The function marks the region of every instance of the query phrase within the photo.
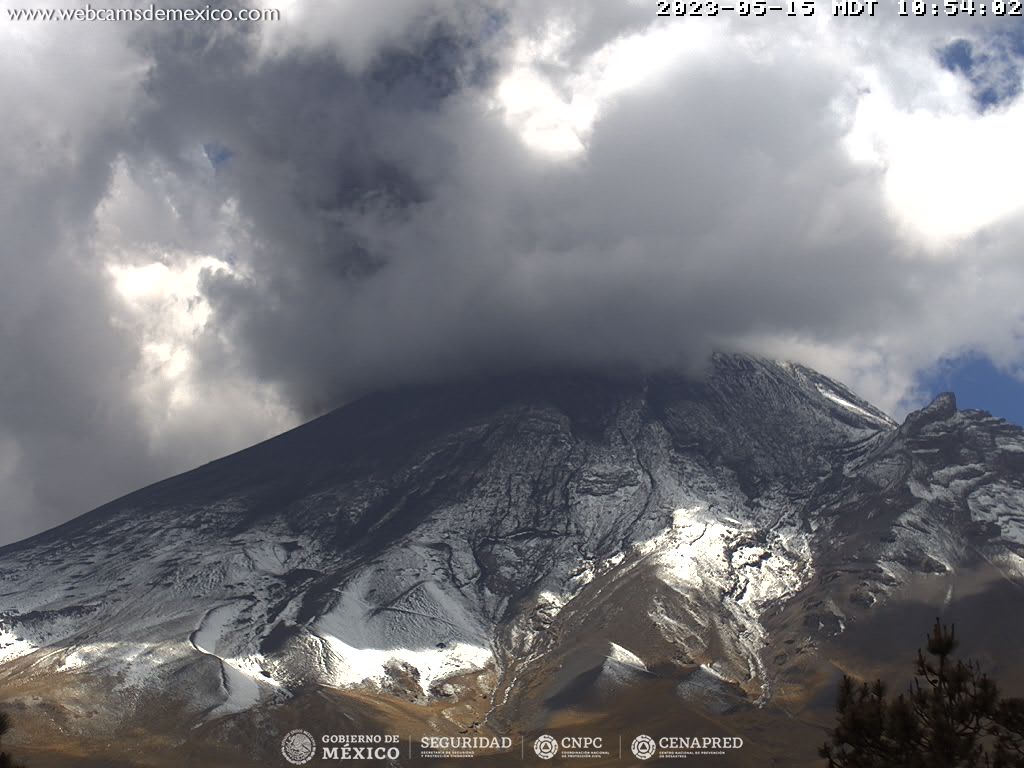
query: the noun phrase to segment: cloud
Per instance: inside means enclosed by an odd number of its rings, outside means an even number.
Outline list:
[[[0,497],[7,541],[71,516],[135,487],[243,446],[375,388],[527,366],[652,368],[689,365],[714,348],[737,348],[802,360],[844,379],[883,406],[898,412],[917,402],[916,373],[946,356],[978,350],[1007,368],[1022,365],[1020,297],[1024,279],[1016,248],[1024,223],[1015,191],[1022,171],[1011,143],[1024,123],[1017,49],[971,20],[920,19],[912,28],[890,19],[770,18],[659,19],[646,2],[404,2],[382,5],[352,1],[325,7],[303,2],[264,2],[285,12],[281,22],[196,25],[4,24],[0,98],[15,107],[0,128],[2,259],[0,354],[10,372],[0,383]],[[982,81],[999,86],[998,104],[978,101]],[[958,69],[948,52],[964,49],[973,57]]]

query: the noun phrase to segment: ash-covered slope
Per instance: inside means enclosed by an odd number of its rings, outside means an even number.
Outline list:
[[[158,700],[192,724],[284,708],[312,684],[404,703],[433,723],[505,732],[544,727],[559,713],[609,712],[627,689],[667,691],[671,705],[713,714],[793,701],[822,681],[820,670],[856,625],[868,626],[885,608],[935,587],[981,594],[994,579],[1019,585],[1024,574],[1024,432],[979,412],[959,412],[948,395],[898,425],[837,383],[804,367],[717,355],[703,380],[680,377],[521,376],[370,397],[260,445],[123,498],[55,530],[0,550],[0,695],[33,712],[29,698],[54,698],[79,730],[123,727]]]

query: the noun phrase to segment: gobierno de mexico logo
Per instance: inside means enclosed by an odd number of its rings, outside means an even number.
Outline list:
[[[296,729],[289,732],[283,737],[281,745],[281,753],[288,762],[294,765],[302,765],[312,760],[316,752],[316,742],[312,734],[302,729]]]

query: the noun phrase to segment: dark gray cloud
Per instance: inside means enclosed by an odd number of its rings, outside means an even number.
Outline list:
[[[258,74],[264,109],[244,113],[279,143],[278,166],[246,151],[263,137],[237,135],[239,198],[259,229],[254,275],[210,275],[204,287],[218,317],[218,335],[228,334],[257,376],[278,382],[306,415],[384,383],[498,367],[596,364],[679,365],[754,328],[788,333],[815,327],[822,336],[851,332],[900,310],[902,287],[876,290],[879,276],[899,266],[899,248],[885,225],[877,175],[853,167],[838,145],[844,126],[828,109],[842,73],[830,68],[792,76],[802,61],[786,56],[766,67],[745,59],[700,61],[681,79],[624,96],[611,106],[588,141],[586,157],[560,165],[534,155],[488,106],[483,95],[494,83],[464,72],[488,72],[487,52],[465,45],[437,62],[437,39],[426,39],[421,50],[398,54],[428,63],[397,88],[379,73],[395,70],[391,58],[351,79],[331,60],[286,59],[264,66]],[[231,357],[211,343],[206,363]],[[817,114],[813,121],[793,123],[793,113]]]
[[[51,61],[49,72],[35,71],[38,62],[14,56],[5,45],[7,62],[0,80],[0,100],[18,109],[8,109],[1,128],[0,185],[0,261],[4,275],[0,279],[0,441],[1,539],[6,541],[36,530],[85,503],[101,501],[112,483],[123,485],[156,475],[134,435],[140,433],[135,410],[123,408],[115,395],[122,389],[121,378],[134,369],[138,358],[133,338],[109,326],[110,287],[101,274],[101,264],[88,246],[93,212],[105,193],[114,156],[123,133],[116,121],[89,114],[93,95],[114,84],[103,70],[76,95],[53,93],[79,67],[88,67],[95,59],[88,51],[68,51]],[[87,123],[76,131],[74,119]]]
[[[652,18],[649,3],[397,2],[384,14],[378,4],[286,5],[287,19],[275,25],[164,25],[5,29],[0,98],[20,107],[0,130],[1,185],[0,406],[0,542],[41,529],[126,491],[258,439],[373,389],[422,380],[530,366],[685,367],[716,347],[751,349],[816,364],[891,407],[913,394],[913,372],[954,351],[977,348],[1005,365],[1019,360],[1021,271],[1012,251],[1020,221],[1011,206],[957,210],[953,235],[922,217],[928,194],[967,177],[963,167],[998,168],[992,155],[949,154],[939,179],[899,141],[917,134],[1011,135],[1024,107],[1009,93],[997,114],[979,116],[971,84],[938,55],[962,38],[985,44],[973,26],[953,31],[930,23],[898,39],[875,21],[841,28],[827,20],[717,20],[680,26]],[[995,195],[1012,181],[995,174],[979,193]]]

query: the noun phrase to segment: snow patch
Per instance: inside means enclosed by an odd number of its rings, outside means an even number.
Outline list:
[[[219,657],[218,648],[222,637],[227,634],[227,629],[237,620],[238,616],[244,605],[239,603],[217,607],[207,612],[190,639],[192,643],[200,652]]]
[[[1024,547],[1024,504],[1021,490],[1010,483],[994,483],[978,489],[967,498],[968,504],[973,520],[990,523],[998,524],[1002,538]]]
[[[230,646],[231,628],[237,621],[242,610],[246,607],[244,603],[237,602],[232,604],[220,606],[209,611],[189,638],[197,651],[217,658],[222,665],[222,684],[228,698],[210,713],[211,718],[244,711],[258,704],[261,698],[261,685],[279,689],[281,685],[264,674],[264,658],[258,654],[249,654],[238,656],[220,655],[228,652],[224,646]]]
[[[330,658],[327,670],[331,684],[337,687],[349,687],[368,683],[381,686],[391,677],[389,668],[407,666],[425,695],[429,692],[434,683],[461,672],[481,670],[493,661],[493,654],[489,649],[463,643],[440,649],[414,650],[403,648],[384,649],[356,648],[329,634],[320,636],[326,644]]]
[[[556,614],[567,604],[568,600],[564,597],[548,591],[542,591],[538,597],[538,606],[545,609],[553,609]]]
[[[242,658],[221,659],[228,699],[209,714],[211,718],[245,711],[258,704],[261,698],[261,684],[276,688],[280,685],[261,674],[263,659],[259,654]]]
[[[641,658],[627,649],[615,643],[610,643],[610,651],[608,655],[608,659],[626,666],[633,667],[644,672],[648,671],[646,666]]]
[[[1012,552],[1007,552],[1004,554],[996,557],[992,561],[1010,581],[1015,581],[1024,582],[1024,557]]]
[[[810,544],[807,536],[781,514],[774,527],[768,529],[751,521],[736,520],[718,511],[710,512],[706,503],[677,508],[672,516],[673,526],[641,546],[642,552],[653,560],[663,581],[678,591],[697,590],[724,607],[737,631],[735,635],[749,666],[749,676],[762,682],[762,700],[768,695],[768,674],[761,655],[768,636],[760,618],[768,607],[795,594],[808,582],[812,571]]]
[[[872,422],[886,426],[892,426],[892,422],[877,415],[847,400],[828,388],[818,384],[816,387],[819,393],[826,398],[839,406]]]
[[[461,594],[449,585],[423,580],[417,581],[410,587],[394,582],[392,573],[382,570],[362,574],[347,585],[331,609],[314,624],[311,631],[326,644],[328,655],[325,672],[333,685],[345,687],[367,682],[381,684],[391,677],[389,670],[397,664],[409,666],[425,694],[435,682],[460,672],[482,669],[494,660],[488,645],[488,631],[469,611]]]
[[[37,650],[37,647],[6,627],[0,624],[0,664],[6,663],[14,659],[30,654]]]
[[[118,678],[118,684],[114,687],[115,691],[151,689],[160,676],[161,668],[171,662],[182,659],[188,652],[188,646],[182,643],[106,642],[96,642],[78,645],[65,654],[56,669],[63,672],[76,672],[84,670],[102,671]]]
[[[1014,453],[1024,453],[1024,443],[1018,440],[1003,438],[997,438],[996,441],[997,447],[1002,451]]]

